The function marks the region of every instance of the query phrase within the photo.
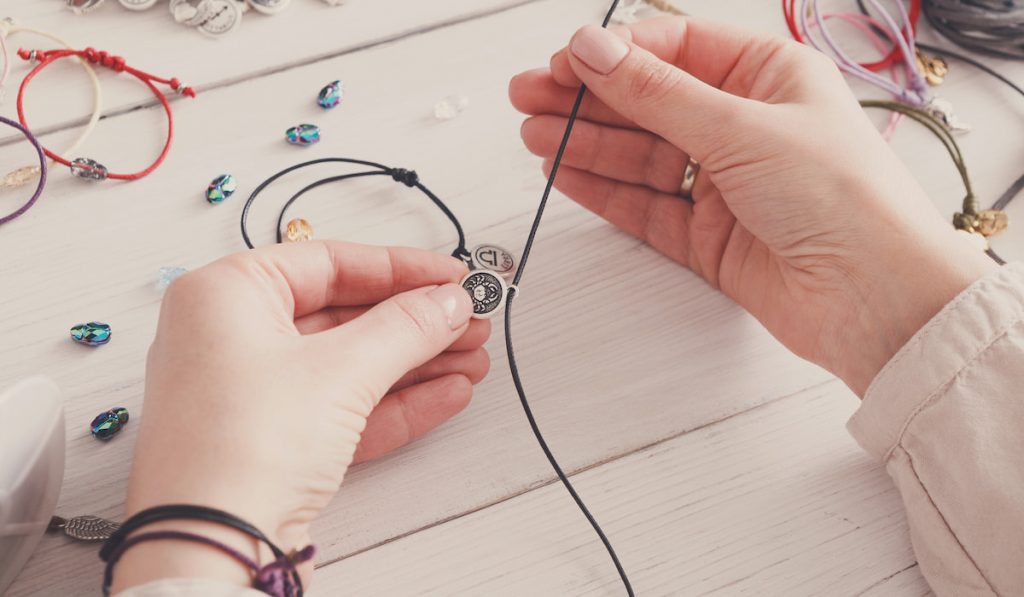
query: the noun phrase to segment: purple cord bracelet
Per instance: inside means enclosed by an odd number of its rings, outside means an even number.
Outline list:
[[[114,568],[121,556],[130,548],[140,543],[161,540],[178,540],[202,544],[221,551],[246,567],[253,573],[253,588],[274,597],[293,597],[298,594],[296,586],[291,577],[296,565],[311,560],[315,552],[314,546],[310,545],[287,556],[282,557],[262,567],[254,560],[237,550],[225,544],[201,535],[181,531],[165,530],[138,534],[127,539],[110,554],[104,573],[103,589],[104,595],[108,595],[113,578]]]
[[[41,195],[45,186],[47,177],[47,169],[46,158],[41,144],[29,130],[16,121],[0,116],[0,122],[18,130],[29,140],[36,150],[40,160],[38,184],[34,193],[24,205],[13,212],[0,218],[0,225],[4,224],[17,218],[29,210]],[[27,167],[15,171],[8,175],[8,179],[15,178],[15,183],[9,186],[17,186],[19,174],[24,175],[35,168]],[[0,183],[5,183],[6,179],[0,179]]]

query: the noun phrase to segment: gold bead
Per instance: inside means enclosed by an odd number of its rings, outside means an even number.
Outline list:
[[[1001,210],[989,209],[980,212],[977,216],[975,221],[974,230],[986,237],[990,237],[998,234],[1004,231],[1009,225],[1009,219],[1007,214]]]
[[[296,218],[288,222],[284,236],[286,242],[298,242],[313,240],[313,229],[309,222],[301,218]]]

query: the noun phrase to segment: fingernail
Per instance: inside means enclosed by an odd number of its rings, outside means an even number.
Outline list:
[[[446,284],[429,292],[427,296],[440,306],[446,315],[449,326],[452,330],[459,329],[468,322],[472,314],[472,301],[464,288],[457,284]]]
[[[607,74],[616,68],[629,53],[630,47],[620,37],[605,29],[595,25],[589,25],[580,29],[574,36],[570,45],[573,55],[593,70],[601,74]]]

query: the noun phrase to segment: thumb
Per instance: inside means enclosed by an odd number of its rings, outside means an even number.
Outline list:
[[[446,284],[441,286],[402,293],[380,303],[356,319],[324,333],[330,344],[325,353],[346,382],[365,392],[358,393],[370,401],[366,406],[366,416],[393,384],[409,371],[424,364],[445,350],[466,331],[473,309],[472,302],[466,290],[460,284]]]
[[[723,128],[735,122],[736,113],[742,106],[742,99],[711,86],[633,43],[606,29],[590,24],[577,31],[569,45],[569,63],[575,73],[600,100],[638,125],[663,137],[700,162],[721,142]]]

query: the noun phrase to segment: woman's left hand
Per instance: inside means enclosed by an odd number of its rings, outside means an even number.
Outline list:
[[[457,259],[419,250],[362,246],[338,242],[307,242],[270,247],[230,256],[181,277],[170,286],[163,301],[158,330],[148,357],[145,401],[128,495],[127,515],[155,505],[174,503],[198,504],[225,510],[250,521],[287,550],[309,544],[309,523],[335,494],[350,463],[374,457],[411,441],[459,412],[470,400],[473,385],[485,377],[490,361],[482,346],[491,331],[488,321],[471,320],[471,300],[457,283],[467,270]],[[226,557],[211,557],[210,549],[178,542],[155,542],[131,548],[118,566],[114,589],[171,576],[208,576],[247,584],[246,570]],[[194,531],[257,555],[259,547],[239,534],[202,523],[175,521],[162,527]]]

